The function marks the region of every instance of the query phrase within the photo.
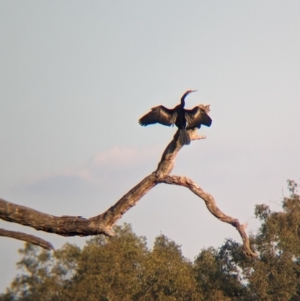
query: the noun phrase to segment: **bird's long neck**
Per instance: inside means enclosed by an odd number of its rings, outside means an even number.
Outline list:
[[[197,90],[189,90],[185,92],[181,98],[181,105],[180,105],[183,109],[185,105],[185,97],[189,94],[196,91]]]
[[[185,105],[185,100],[182,98],[181,97],[181,103],[180,105],[183,109]]]
[[[191,92],[187,91],[181,98],[181,107],[184,108],[185,104],[185,97]]]

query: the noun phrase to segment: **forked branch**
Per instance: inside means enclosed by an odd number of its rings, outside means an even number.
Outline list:
[[[114,233],[112,228],[123,215],[132,207],[151,189],[158,184],[162,183],[180,185],[188,188],[205,202],[208,209],[215,217],[222,221],[230,224],[238,230],[242,238],[246,255],[256,258],[256,254],[251,250],[248,237],[244,229],[246,227],[241,225],[238,220],[224,214],[216,205],[214,198],[209,194],[205,192],[196,184],[191,179],[181,176],[173,176],[169,175],[173,168],[176,156],[182,147],[178,141],[178,131],[166,148],[156,170],[145,178],[127,193],[116,203],[101,214],[88,219],[78,216],[63,216],[59,217],[37,211],[28,207],[17,205],[0,199],[0,218],[6,221],[16,223],[49,233],[53,233],[64,236],[86,236],[102,234],[113,237]],[[0,235],[28,241],[44,248],[53,249],[51,244],[37,237],[18,232],[2,230]],[[188,130],[191,140],[205,139],[205,136],[198,136],[197,130]]]

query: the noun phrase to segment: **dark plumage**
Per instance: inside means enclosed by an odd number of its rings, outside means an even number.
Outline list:
[[[152,110],[139,119],[140,125],[145,126],[150,124],[159,123],[166,126],[171,126],[176,125],[180,131],[179,134],[179,141],[182,145],[186,144],[190,144],[190,138],[186,130],[188,129],[199,128],[202,126],[200,125],[210,126],[212,122],[211,118],[207,114],[206,110],[202,106],[197,106],[190,110],[184,109],[185,103],[185,96],[197,90],[187,90],[181,98],[181,103],[172,109],[169,109],[161,105],[150,109]]]

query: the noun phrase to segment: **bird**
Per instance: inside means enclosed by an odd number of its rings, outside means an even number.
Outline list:
[[[201,125],[210,126],[212,122],[212,120],[205,110],[203,106],[197,106],[190,110],[184,109],[185,105],[185,100],[186,96],[193,92],[195,92],[198,90],[188,90],[182,95],[181,99],[180,104],[173,108],[174,109],[169,109],[161,105],[151,108],[151,111],[146,114],[139,119],[139,124],[142,126],[146,126],[152,124],[159,123],[166,126],[172,126],[175,124],[179,130],[179,143],[182,145],[188,145],[191,141],[189,136],[187,132],[187,129],[201,128]]]

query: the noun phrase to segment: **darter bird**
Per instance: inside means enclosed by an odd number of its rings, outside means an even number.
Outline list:
[[[156,107],[151,108],[151,111],[146,114],[139,119],[139,125],[146,126],[152,124],[159,123],[166,126],[173,126],[174,124],[178,127],[179,131],[179,141],[181,145],[188,145],[191,141],[189,136],[187,132],[187,129],[201,128],[201,125],[210,126],[212,122],[211,118],[208,115],[203,107],[197,106],[190,110],[184,109],[185,103],[185,97],[191,93],[198,90],[188,90],[182,95],[180,104],[173,108],[174,109],[169,109],[161,105]]]

